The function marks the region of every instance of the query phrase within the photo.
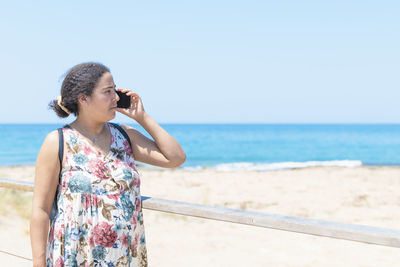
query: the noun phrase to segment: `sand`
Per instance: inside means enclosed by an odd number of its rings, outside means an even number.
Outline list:
[[[142,182],[141,189],[142,195],[186,202],[302,217],[396,229],[400,229],[400,167],[367,167],[363,166],[353,168],[331,167],[323,167],[265,172],[243,171],[227,172],[208,170],[194,171],[176,170],[151,170],[140,168]],[[144,216],[148,253],[149,266],[372,266],[400,266],[400,249],[382,246],[250,226],[170,214],[144,209]],[[18,216],[10,211],[0,217],[0,250],[7,251],[31,258],[29,235],[29,221]],[[0,177],[28,181],[33,181],[34,166],[0,167]],[[0,262],[12,262],[11,266],[31,266],[31,262],[0,253]]]

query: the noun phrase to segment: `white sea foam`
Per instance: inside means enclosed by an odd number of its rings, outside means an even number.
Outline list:
[[[296,162],[289,162],[267,163],[253,163],[243,162],[220,164],[207,168],[214,169],[220,171],[239,171],[243,170],[260,171],[269,171],[291,169],[303,168],[314,167],[321,167],[319,166],[328,167],[354,167],[361,166],[363,162],[356,160],[336,160],[332,161],[318,161]],[[184,169],[194,171],[203,169],[205,167],[184,167]]]

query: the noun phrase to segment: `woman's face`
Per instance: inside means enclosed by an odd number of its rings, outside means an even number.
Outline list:
[[[115,90],[115,86],[112,75],[107,71],[99,80],[95,88],[94,88],[91,96],[87,97],[87,101],[83,107],[95,120],[106,122],[115,118],[116,109],[119,98]]]

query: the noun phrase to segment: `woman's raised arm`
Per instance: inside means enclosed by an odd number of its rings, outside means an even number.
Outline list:
[[[142,120],[138,120],[138,123],[153,137],[154,141],[148,138],[135,129],[134,128],[123,125],[123,127],[130,137],[132,144],[133,155],[135,160],[156,166],[170,168],[178,167],[184,163],[186,159],[186,155],[182,148],[176,140],[147,114],[145,113]]]

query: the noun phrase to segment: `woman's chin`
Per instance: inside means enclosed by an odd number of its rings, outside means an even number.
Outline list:
[[[116,112],[114,109],[112,112],[112,115],[111,115],[109,120],[111,120],[115,118],[116,116]]]
[[[116,112],[114,111],[115,112],[111,112],[105,116],[104,115],[104,119],[102,119],[106,122],[112,120],[116,117]]]

